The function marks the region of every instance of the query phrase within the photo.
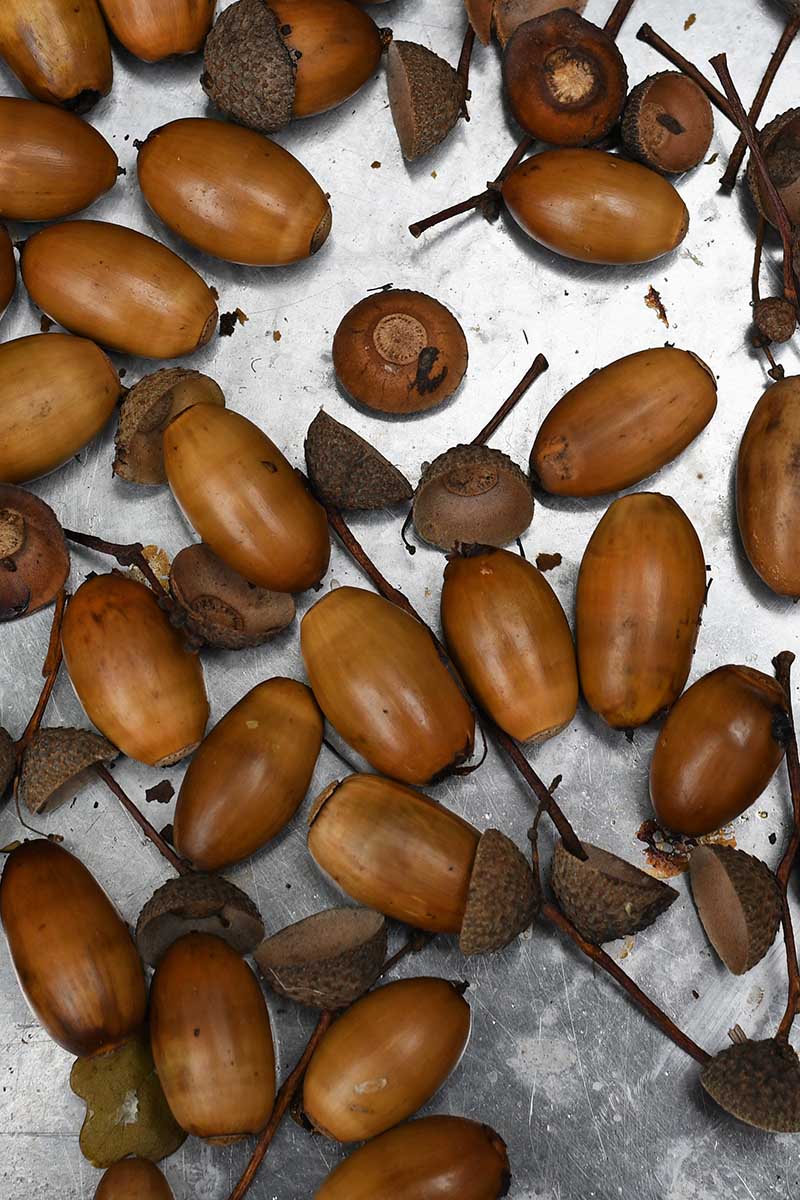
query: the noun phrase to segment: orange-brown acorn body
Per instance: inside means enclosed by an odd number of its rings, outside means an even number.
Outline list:
[[[146,62],[155,62],[176,55],[192,54],[200,50],[212,22],[216,0],[98,0],[107,22],[116,37],[128,51]]]
[[[0,7],[0,55],[29,92],[38,99],[79,112],[85,112],[110,91],[113,78],[112,58],[106,28],[95,0],[4,0]]]
[[[94,1200],[174,1200],[173,1193],[161,1171],[150,1161],[143,1158],[136,1157],[124,1159],[116,1163],[105,1172],[94,1195]]]
[[[12,243],[9,234],[4,226],[0,224],[0,318],[8,306],[15,292],[17,279],[16,264]]]

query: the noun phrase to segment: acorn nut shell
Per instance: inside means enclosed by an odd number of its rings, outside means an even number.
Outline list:
[[[38,99],[80,113],[88,112],[111,89],[113,76],[111,51],[104,21],[95,0],[3,0],[0,10],[0,56],[28,91]]]
[[[720,957],[734,975],[744,974],[760,961],[773,943],[781,921],[781,898],[778,884],[773,872],[759,859],[727,845],[701,845],[694,848],[690,858],[690,876],[694,901],[707,936]]]
[[[308,428],[305,440],[305,455],[308,474],[316,493],[326,503],[341,510],[369,510],[390,507],[411,499],[414,491],[405,476],[364,438],[320,410]]]
[[[25,750],[21,767],[18,796],[20,802],[33,814],[52,810],[73,797],[94,777],[93,766],[112,762],[118,755],[118,750],[102,736],[88,729],[60,728],[39,728]]]
[[[143,960],[149,965],[156,966],[168,949],[179,939],[190,933],[208,934],[223,940],[240,955],[249,955],[264,937],[264,925],[257,907],[246,893],[221,876],[191,872],[168,881],[159,888],[141,910],[136,927],[136,942]]]
[[[62,528],[51,508],[36,495],[12,484],[0,484],[0,622],[32,614],[50,603],[65,584],[70,569],[70,560]]]
[[[161,1171],[147,1159],[139,1158],[126,1158],[115,1164],[106,1171],[99,1183],[94,1195],[94,1200],[174,1200],[174,1195]]]
[[[793,1047],[786,1042],[768,1039],[761,1041],[746,1040],[726,1048],[711,1059],[703,1068],[700,1077],[703,1088],[724,1110],[746,1124],[771,1132],[800,1133],[800,1061]]]
[[[105,19],[116,38],[130,53],[146,62],[157,62],[174,56],[192,54],[200,50],[212,23],[216,0],[99,0]]]
[[[533,520],[534,502],[528,479],[519,467],[503,452],[488,446],[458,445],[440,455],[423,470],[414,495],[413,514],[415,530],[424,541],[441,549],[451,551],[462,545],[481,545],[501,547],[520,537]]]

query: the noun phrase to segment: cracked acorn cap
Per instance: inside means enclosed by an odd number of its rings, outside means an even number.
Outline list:
[[[2,799],[15,774],[16,762],[15,743],[6,730],[0,726],[0,799]]]
[[[308,428],[305,441],[305,457],[309,476],[316,492],[327,503],[339,509],[369,510],[392,506],[411,499],[414,491],[405,476],[370,443],[346,426],[336,421],[321,409]]]
[[[514,843],[498,830],[490,829],[483,833],[479,840],[470,878],[467,899],[459,937],[459,947],[465,955],[485,954],[502,949],[532,924],[541,905],[541,897],[533,874],[525,858]]]
[[[800,108],[793,108],[777,116],[759,131],[758,139],[766,167],[785,206],[792,227],[800,222]],[[758,211],[773,227],[777,227],[771,203],[764,192],[759,171],[751,155],[748,162],[747,175],[748,186]]]
[[[142,959],[153,967],[173,943],[188,933],[195,932],[216,935],[243,956],[251,953],[264,937],[264,927],[258,908],[246,893],[221,876],[191,872],[170,880],[158,888],[142,909],[136,925],[135,938]]]
[[[115,444],[116,452],[112,468],[113,474],[129,482],[147,485],[167,483],[163,457],[162,433],[172,419],[185,409],[199,403],[225,406],[224,394],[214,380],[198,372],[181,368],[164,368],[144,377],[129,391],[120,408]]]
[[[32,614],[50,603],[65,583],[69,570],[70,560],[62,528],[52,509],[44,501],[21,487],[0,482],[0,623]]]
[[[631,90],[622,116],[621,131],[624,145],[633,156],[653,169],[666,174],[683,172],[699,165],[707,153],[714,130],[713,112],[708,98],[692,79],[678,71],[663,71],[646,78]]]
[[[515,540],[528,528],[533,518],[534,502],[528,478],[510,458],[499,450],[482,445],[458,445],[441,454],[423,470],[414,495],[413,518],[416,531],[423,540],[443,550],[452,551],[460,544],[501,547]]]
[[[754,1041],[744,1039],[721,1051],[704,1066],[700,1076],[702,1087],[724,1110],[744,1123],[769,1132],[800,1133],[800,1060],[790,1044],[773,1039]]]
[[[637,932],[651,925],[679,896],[676,890],[608,851],[587,843],[581,843],[588,856],[587,860],[581,860],[567,850],[560,840],[556,843],[551,868],[551,884],[560,908],[586,939],[599,945]]]
[[[690,859],[690,878],[695,905],[707,936],[719,956],[733,974],[742,975],[761,960],[774,941],[781,919],[781,902],[778,884],[774,874],[761,860],[733,847],[722,845],[699,845],[692,851]]]
[[[107,739],[92,731],[72,728],[43,728],[35,733],[23,756],[19,785],[19,800],[32,813],[51,811],[64,802],[73,798],[92,778],[94,764],[112,762],[120,752]]]
[[[404,158],[409,162],[422,157],[442,142],[452,130],[463,112],[466,96],[463,80],[448,62],[422,45],[405,41],[392,41],[387,52],[387,81],[390,110]]]

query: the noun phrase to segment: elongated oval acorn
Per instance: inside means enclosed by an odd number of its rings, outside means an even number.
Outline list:
[[[221,939],[242,956],[251,953],[264,937],[264,927],[258,908],[246,893],[223,877],[192,871],[168,881],[157,889],[141,910],[136,927],[136,942],[143,960],[155,967],[172,944],[189,933],[211,934]]]
[[[212,23],[216,0],[99,0],[105,19],[116,38],[130,53],[147,62],[156,62],[172,56],[197,53],[201,48]]]
[[[496,1200],[509,1194],[511,1175],[505,1142],[489,1126],[458,1116],[431,1116],[402,1125],[367,1143],[332,1171],[315,1195],[315,1200],[374,1200],[379,1196],[391,1196],[392,1200],[425,1200],[429,1197],[446,1200]]]
[[[586,497],[624,489],[648,477],[682,453],[714,416],[718,389],[712,372],[695,354],[668,346],[630,354],[596,371],[565,394],[548,413],[535,438],[530,457],[531,477],[535,485],[553,494]]]
[[[447,648],[471,695],[501,729],[520,741],[543,740],[562,730],[575,716],[578,699],[578,680],[574,645],[569,625],[556,595],[543,575],[530,563],[507,551],[481,548],[472,553],[450,559],[445,570],[440,612]]]
[[[217,382],[200,373],[182,368],[163,368],[140,379],[128,392],[120,407],[117,433],[115,439],[115,456],[112,469],[116,476],[132,483],[151,485],[167,483],[163,454],[163,432],[171,419],[186,408],[198,403],[225,406],[225,397]]]
[[[638,493],[619,498],[609,508],[593,532],[581,562],[576,595],[576,624],[578,663],[582,690],[588,705],[614,729],[633,729],[644,724],[672,705],[681,694],[690,670],[706,594],[705,556],[691,521],[672,498],[655,493]]]
[[[0,55],[28,91],[38,99],[80,113],[88,111],[111,90],[113,75],[111,52],[105,25],[95,0],[4,0],[0,8]]]
[[[112,762],[119,752],[108,740],[89,730],[58,727],[37,729],[25,750],[21,765],[18,795],[19,801],[32,813],[51,811],[66,801],[73,799],[94,776],[92,769],[96,764]]]
[[[110,1050],[121,1043],[144,1022],[147,995],[142,965],[127,928],[107,896],[83,864],[65,849],[43,838],[22,844],[8,855],[0,884],[0,913],[19,984],[33,1013],[54,1040],[73,1055],[90,1055]]]
[[[800,219],[800,108],[793,108],[777,116],[760,130],[758,137],[765,164],[785,208],[791,224],[796,225]],[[747,179],[752,197],[761,215],[773,226],[778,227],[771,202],[764,191],[759,172],[751,156],[747,171]]]
[[[369,1140],[412,1115],[435,1094],[456,1067],[467,1044],[470,1030],[470,1010],[460,987],[444,979],[425,977],[394,981],[371,992],[359,1000],[329,1028],[312,1054],[303,1085],[303,1106],[306,1117],[321,1134],[343,1143]]]
[[[90,341],[52,332],[19,338],[0,345],[0,480],[10,483],[24,483],[54,470],[78,453],[102,428],[111,415],[121,390],[118,376],[107,356]]]
[[[390,110],[404,158],[411,162],[428,153],[445,139],[465,111],[466,93],[463,79],[447,61],[426,47],[414,42],[393,40],[387,50],[387,81]]]
[[[463,545],[503,546],[517,539],[529,526],[533,518],[534,502],[529,483],[524,473],[506,454],[492,447],[468,444],[451,447],[423,469],[414,494],[413,511],[414,528],[423,540],[443,550],[452,551]]]
[[[700,1077],[702,1086],[721,1108],[744,1123],[769,1132],[800,1133],[800,1061],[793,1047],[786,1041],[774,1039],[755,1041],[745,1039],[719,1052],[703,1067]]]
[[[218,1144],[228,1144],[260,1131],[269,1119],[275,1096],[275,1069],[274,1050],[268,1011],[255,975],[241,957],[218,937],[193,932],[174,943],[159,962],[151,985],[150,1006],[151,1045],[158,1074],[172,1113],[185,1131]]]
[[[664,71],[648,77],[631,90],[626,103],[621,126],[622,140],[629,153],[653,169],[668,174],[685,172],[700,164],[708,151],[714,131],[713,111],[709,100],[699,86],[687,76],[678,71]]]
[[[468,759],[473,749],[475,724],[473,714],[458,684],[442,661],[427,628],[386,599],[360,588],[339,587],[317,602],[305,615],[301,624],[301,648],[311,687],[322,711],[340,735],[378,771],[407,783],[425,784]]]
[[[658,738],[650,766],[650,794],[656,816],[664,828],[694,837],[710,833],[740,815],[759,797],[783,759],[791,725],[783,689],[774,678],[747,666],[725,665],[698,679],[672,708]]]
[[[675,249],[684,240],[689,224],[688,211],[677,191],[665,178],[644,166],[598,150],[565,148],[535,154],[510,173],[502,184],[502,197],[512,217],[530,237],[552,251],[578,261],[618,265],[649,262]]]
[[[331,231],[332,215],[328,199],[312,175],[287,149],[249,129],[207,118],[182,118],[152,131],[139,150],[137,167],[140,186],[149,206],[172,230],[195,247],[215,257],[236,263],[261,266],[284,265],[310,257],[320,249]]]
[[[518,27],[524,23],[559,9],[567,9],[580,14],[586,8],[587,0],[493,0],[490,14],[494,33],[499,44],[504,48]],[[468,6],[468,10],[474,4],[473,0]],[[488,45],[488,36],[485,40]]]
[[[108,222],[84,220],[64,222],[39,231],[26,241],[21,258],[22,276],[32,301],[63,326],[113,349],[150,358],[175,358],[189,354],[205,345],[216,331],[218,310],[212,292],[191,266],[161,243],[130,228]]]
[[[389,507],[411,499],[414,491],[405,476],[365,439],[346,426],[336,421],[321,409],[308,427],[304,445],[308,474],[317,495],[334,508],[363,510]]]
[[[707,936],[719,956],[733,974],[744,974],[760,961],[773,943],[781,921],[781,897],[778,883],[773,872],[759,859],[727,845],[703,845],[693,848],[690,859],[690,877],[694,901]]]
[[[62,528],[52,509],[40,498],[20,487],[10,484],[0,484],[0,599],[0,622],[32,614],[50,603],[64,585],[69,572],[70,560]]]
[[[133,579],[115,572],[88,578],[77,590],[65,613],[62,635],[64,660],[77,696],[91,721],[123,754],[149,765],[169,766],[191,753],[202,739],[209,713],[202,668],[199,658],[185,649],[180,635],[172,626],[151,589]]]
[[[5,226],[0,224],[0,319],[13,298],[16,289],[17,277],[16,261],[11,240]]]
[[[562,910],[587,940],[599,944],[631,935],[651,925],[679,896],[676,890],[612,853],[588,843],[581,843],[588,857],[582,861],[558,841],[555,847],[551,870],[551,886]]]
[[[289,593],[302,591],[319,583],[329,564],[330,546],[326,514],[278,448],[262,430],[243,416],[219,407],[199,404],[182,411],[166,428],[163,439],[165,468],[174,497],[187,520],[206,544],[225,562],[249,582],[274,591]]]
[[[126,1158],[115,1164],[106,1171],[99,1183],[94,1195],[94,1200],[174,1200],[174,1195],[164,1176],[155,1164],[144,1158]]]

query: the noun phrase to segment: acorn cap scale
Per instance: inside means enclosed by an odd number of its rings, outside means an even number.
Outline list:
[[[73,798],[91,778],[91,769],[95,764],[113,761],[120,752],[107,739],[92,731],[72,728],[43,728],[35,733],[23,756],[19,786],[19,799],[32,814],[53,809],[65,801]]]
[[[309,476],[318,495],[327,503],[341,509],[377,509],[391,506],[411,499],[414,491],[405,476],[364,438],[320,410],[309,426],[305,441],[305,455]]]
[[[693,850],[690,859],[690,876],[693,894],[699,917],[709,939],[722,960],[731,972],[738,975],[743,974],[761,960],[774,941],[781,919],[781,902],[778,884],[773,872],[759,859],[732,847],[721,845],[700,845]]]
[[[481,445],[459,445],[438,456],[423,472],[416,489],[413,509],[415,530],[424,541],[445,550],[454,550],[458,544],[502,547],[520,536],[529,526],[533,517],[534,501],[527,477],[511,459],[499,450]]]
[[[427,48],[416,43],[394,40],[389,46],[387,54],[387,83],[391,113],[404,158],[412,161],[426,154],[445,139],[456,123],[462,111],[465,98],[464,84],[455,69],[443,59]]]
[[[115,475],[132,483],[154,485],[167,482],[163,456],[163,432],[170,420],[191,405],[198,403],[225,405],[224,395],[215,381],[200,373],[182,368],[165,368],[143,377],[128,393],[120,408],[115,444],[116,453],[112,469]]]
[[[555,846],[551,869],[551,884],[560,908],[587,940],[600,944],[633,934],[651,925],[679,896],[676,890],[608,851],[586,843],[581,843],[588,857],[585,861],[577,858],[559,841]]]
[[[459,936],[459,947],[465,955],[490,953],[506,946],[530,925],[537,915],[541,902],[538,887],[527,861],[513,842],[498,830],[489,829],[480,838],[470,878],[466,906]]]
[[[295,94],[295,61],[281,36],[276,16],[264,0],[237,0],[220,14],[206,40],[204,52],[204,69],[201,79],[202,88],[219,110],[245,126],[266,133],[281,129],[291,121]]]
[[[623,144],[633,156],[652,168],[666,174],[687,171],[703,161],[710,145],[714,129],[713,113],[709,100],[694,81],[679,71],[663,71],[648,77],[632,89],[626,103],[621,126]]]
[[[760,1041],[744,1040],[723,1050],[704,1066],[700,1077],[703,1088],[724,1110],[745,1123],[770,1132],[800,1133],[800,1060],[790,1044],[771,1039]]]
[[[158,889],[142,909],[137,923],[135,937],[140,954],[145,962],[154,967],[172,943],[190,932],[212,934],[225,941],[242,956],[251,953],[263,938],[264,928],[259,911],[249,896],[229,881],[219,876],[191,872],[168,881]]]
[[[52,509],[43,500],[21,487],[0,482],[0,623],[32,614],[51,602],[64,584],[69,572],[70,560],[62,528]]]

